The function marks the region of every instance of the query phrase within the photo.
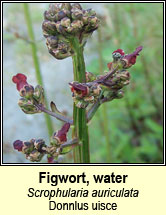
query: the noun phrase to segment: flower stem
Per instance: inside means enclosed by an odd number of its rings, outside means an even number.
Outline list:
[[[74,160],[75,162],[84,163],[90,163],[89,144],[88,130],[87,126],[86,109],[81,108],[77,108],[74,103],[73,113],[74,127],[74,129],[75,137],[78,138],[79,144],[79,146],[75,147],[74,152]],[[71,47],[72,45],[74,51],[74,55],[72,57],[73,61],[74,81],[77,81],[81,83],[86,82],[85,71],[85,65],[83,53],[83,48],[80,44],[78,38],[73,38],[71,41]]]
[[[32,51],[32,56],[34,64],[36,77],[37,81],[39,85],[43,86],[43,82],[42,77],[40,70],[40,66],[39,61],[37,54],[37,48],[35,42],[35,37],[32,24],[30,10],[29,12],[29,7],[28,3],[23,3],[24,9],[24,14],[27,25],[28,35],[29,33],[29,38],[32,42],[30,43]],[[49,115],[45,114],[45,120],[46,122],[49,135],[50,136],[52,135],[53,131],[53,127],[51,119]],[[47,100],[45,95],[45,102],[47,109],[48,107],[48,105]]]

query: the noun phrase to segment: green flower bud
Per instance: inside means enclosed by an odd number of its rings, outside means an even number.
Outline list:
[[[96,80],[96,75],[94,75],[94,74],[90,72],[86,72],[86,82],[91,82],[95,80]]]
[[[50,138],[50,145],[53,146],[54,146],[58,147],[60,145],[57,139],[55,139],[52,135]]]
[[[119,90],[116,94],[116,98],[119,99],[123,98],[124,96],[124,92],[121,90]]]
[[[29,100],[25,98],[21,98],[18,102],[18,104],[24,113],[29,114],[41,113],[41,112],[37,107],[33,105],[33,101]]]
[[[93,103],[95,99],[94,96],[90,96],[88,97],[84,97],[83,101],[84,100],[86,102],[88,102]]]
[[[23,144],[22,152],[25,154],[27,154],[31,153],[34,149],[34,139],[33,139],[29,141],[24,141]]]
[[[37,162],[41,161],[42,157],[43,159],[44,154],[37,151],[38,150],[34,150],[27,156],[27,160],[28,159],[33,162]]]
[[[43,104],[44,106],[44,90],[42,86],[38,85],[35,87],[34,95],[33,93],[33,98],[35,98],[38,102],[39,104]]]
[[[90,21],[91,26],[95,27],[96,28],[98,26],[99,20],[96,16],[92,16],[88,18],[89,23]]]
[[[84,100],[78,100],[75,98],[73,98],[74,100],[75,105],[79,108],[86,108],[88,106],[89,102],[85,102]]]

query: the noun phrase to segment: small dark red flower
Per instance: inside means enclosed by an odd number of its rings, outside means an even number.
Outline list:
[[[139,54],[143,48],[144,47],[140,46],[138,47],[137,47],[135,51],[133,53],[126,55],[122,58],[122,61],[126,62],[125,63],[124,67],[125,69],[130,67],[136,63],[136,59]]]
[[[54,138],[59,140],[61,142],[66,142],[67,140],[67,132],[68,132],[70,127],[70,123],[65,123],[61,129],[55,133],[54,134]]]
[[[86,84],[75,83],[77,82],[73,82],[68,84],[71,86],[71,90],[74,94],[76,91],[76,93],[81,95],[82,97],[87,96],[89,92],[89,88],[86,86],[84,85]]]
[[[47,157],[48,163],[54,163],[54,157]]]
[[[23,145],[23,141],[17,140],[13,143],[13,145],[14,149],[20,151],[22,151]]]
[[[27,77],[23,74],[19,73],[15,76],[13,76],[12,80],[16,85],[18,91],[20,91],[24,86],[28,85],[28,84],[26,80],[27,80]]]
[[[117,52],[121,54],[123,57],[125,55],[124,50],[120,49],[115,50],[112,54],[117,53]]]
[[[12,80],[16,85],[17,89],[20,93],[20,96],[29,98],[30,97],[33,95],[34,91],[34,90],[33,86],[29,85],[27,82],[27,77],[23,74],[19,73],[15,76],[13,76]]]

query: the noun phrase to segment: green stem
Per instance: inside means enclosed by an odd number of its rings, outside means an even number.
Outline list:
[[[109,131],[108,122],[108,116],[107,112],[108,113],[106,104],[103,104],[101,108],[102,114],[102,116],[104,123],[102,123],[103,125],[103,130],[106,142],[107,152],[106,159],[107,163],[111,163],[111,144]],[[102,33],[100,27],[97,32],[98,32],[98,50],[99,62],[100,74],[103,74],[104,70],[104,64],[102,54]]]
[[[75,137],[78,138],[79,144],[79,146],[75,147],[74,154],[74,158],[75,162],[86,163],[90,163],[89,144],[88,130],[87,126],[86,109],[81,108],[77,108],[74,104],[73,112],[74,128]],[[74,54],[72,58],[73,60],[74,80],[75,81],[77,81],[81,83],[83,82],[85,83],[86,82],[85,71],[85,65],[83,53],[83,48],[80,44],[78,38],[75,38],[71,40],[71,44],[73,48],[74,52]]]
[[[39,61],[37,54],[37,49],[35,41],[35,37],[32,24],[30,10],[29,12],[29,7],[28,3],[23,3],[24,9],[24,14],[27,25],[28,32],[29,36],[29,38],[32,42],[30,43],[32,51],[32,56],[34,64],[36,77],[37,81],[39,85],[43,86],[43,82],[42,77],[40,70],[40,66]],[[49,115],[45,114],[44,114],[46,122],[49,135],[50,137],[54,131],[51,119]],[[45,102],[47,109],[48,107],[48,103],[45,95]]]
[[[100,101],[96,101],[98,102],[94,103],[90,109],[87,114],[87,118],[88,122],[91,120],[97,111],[101,104],[100,105]]]

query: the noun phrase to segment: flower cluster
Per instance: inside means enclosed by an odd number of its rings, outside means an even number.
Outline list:
[[[14,149],[19,151],[20,152],[21,152],[27,156],[25,157],[29,160],[35,162],[33,161],[40,162],[43,157],[45,153],[45,150],[42,149],[47,145],[45,145],[45,141],[42,139],[32,139],[29,141],[25,141],[17,140],[13,143]]]
[[[19,91],[20,95],[22,98],[19,99],[18,104],[24,113],[29,114],[39,113],[42,111],[34,104],[36,103],[42,105],[44,105],[44,92],[43,88],[39,85],[38,84],[35,88],[27,83],[27,77],[23,74],[19,73],[15,76],[13,76],[12,80],[16,85],[17,90]]]
[[[73,82],[69,83],[72,92],[72,96],[77,107],[80,108],[85,108],[91,103],[95,103],[99,99],[101,103],[105,102],[110,101],[116,98],[122,98],[124,94],[122,90],[121,91],[122,88],[130,83],[130,73],[126,70],[136,63],[136,58],[139,54],[143,47],[141,46],[137,48],[136,49],[133,53],[125,55],[124,51],[122,49],[118,49],[112,53],[113,58],[113,62],[111,62],[107,64],[109,71],[105,75],[101,75],[96,77],[91,73],[86,73],[87,83],[83,83]]]
[[[99,20],[96,15],[95,11],[91,9],[86,10],[82,9],[81,5],[79,3],[75,3],[71,5],[70,3],[51,3],[48,10],[44,12],[44,19],[45,19],[42,26],[43,32],[44,37],[46,37],[47,41],[46,43],[49,51],[55,58],[59,59],[63,59],[68,57],[72,55],[74,52],[70,43],[71,38],[76,37],[79,39],[80,43],[84,45],[86,42],[87,37],[92,34],[92,32],[98,28]]]
[[[31,139],[30,141],[26,141],[16,140],[13,144],[14,149],[25,154],[27,159],[33,162],[40,162],[43,157],[43,156],[47,154],[48,163],[52,163],[57,159],[59,155],[69,152],[72,148],[71,144],[70,146],[63,149],[63,144],[67,142],[67,132],[69,131],[70,125],[71,124],[67,123],[63,125],[61,129],[54,133],[51,139],[51,145],[49,146],[46,145],[44,140],[42,139]]]
[[[101,88],[99,84],[94,82],[90,83],[92,84],[84,83],[73,82],[69,83],[71,88],[72,94],[73,92],[72,96],[77,107],[81,108],[85,108],[87,107],[89,103],[95,103],[97,100],[101,92]]]

